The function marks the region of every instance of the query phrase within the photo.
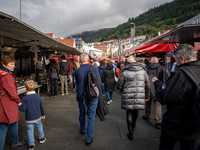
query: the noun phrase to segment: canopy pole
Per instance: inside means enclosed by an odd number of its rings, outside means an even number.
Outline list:
[[[34,45],[35,55],[35,63],[34,61],[35,67],[35,74],[36,72],[37,65],[38,59],[38,49],[37,45]]]
[[[4,44],[4,40],[2,34],[1,37],[1,46],[0,44],[1,57],[0,58],[3,57],[3,47],[2,47]]]
[[[42,50],[42,54],[43,60],[44,71],[45,71],[46,65],[44,56],[45,50]]]

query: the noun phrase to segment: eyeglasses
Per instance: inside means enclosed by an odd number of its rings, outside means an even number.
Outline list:
[[[178,49],[175,49],[173,53],[172,51],[172,55],[176,56],[175,55],[175,54],[179,54],[185,58],[185,56],[179,52],[178,53]]]

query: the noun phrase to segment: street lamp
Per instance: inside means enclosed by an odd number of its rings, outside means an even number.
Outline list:
[[[134,47],[135,45],[135,23],[131,23],[133,22],[130,23],[134,25]]]

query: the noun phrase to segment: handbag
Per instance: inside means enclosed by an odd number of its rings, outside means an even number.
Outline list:
[[[113,67],[114,77],[115,82],[118,82],[118,79],[115,75],[115,69]]]
[[[1,95],[0,93],[0,98],[2,98],[6,93],[5,89],[4,91]]]

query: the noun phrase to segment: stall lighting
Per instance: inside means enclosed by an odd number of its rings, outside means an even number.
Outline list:
[[[54,52],[57,54],[57,51]]]

